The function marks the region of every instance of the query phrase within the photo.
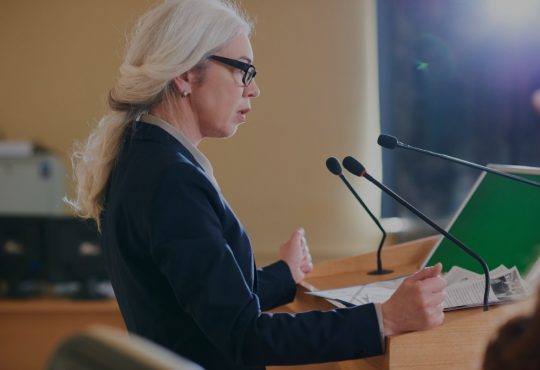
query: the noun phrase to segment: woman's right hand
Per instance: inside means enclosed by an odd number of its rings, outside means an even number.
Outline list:
[[[444,320],[443,304],[446,294],[445,292],[446,282],[440,275],[443,266],[440,263],[435,266],[423,269],[406,278],[392,296],[387,301],[382,304],[382,309],[384,332],[384,336],[399,334],[405,332],[423,330],[432,328],[441,325]]]

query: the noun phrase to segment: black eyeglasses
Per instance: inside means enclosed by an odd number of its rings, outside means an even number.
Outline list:
[[[215,55],[209,56],[209,58],[237,69],[243,71],[242,81],[245,87],[249,85],[255,77],[257,73],[256,69],[254,65],[237,60]]]

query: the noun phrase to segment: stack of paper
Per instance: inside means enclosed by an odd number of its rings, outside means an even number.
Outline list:
[[[444,302],[445,311],[469,307],[482,306],[483,302],[485,281],[484,275],[475,273],[455,266],[443,277],[447,283],[446,292],[447,296]],[[307,293],[316,296],[349,304],[358,305],[369,303],[382,303],[391,297],[405,277],[388,280],[365,285],[361,285],[343,288],[311,292]],[[509,269],[502,265],[490,272],[490,289],[489,300],[490,304],[494,304],[523,299],[531,294],[530,284],[522,279],[516,267]]]

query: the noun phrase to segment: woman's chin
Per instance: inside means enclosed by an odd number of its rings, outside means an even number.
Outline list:
[[[235,126],[231,128],[231,129],[226,137],[227,138],[229,138],[235,135],[238,129],[239,125],[235,125]]]
[[[215,134],[214,137],[219,138],[229,138],[235,135],[238,129],[238,127],[240,124],[229,125],[225,130],[223,130]]]
[[[237,119],[236,123],[231,124],[228,128],[228,135],[225,137],[230,137],[234,135],[237,131],[240,125],[244,124],[246,122],[245,119],[241,121],[238,121]]]

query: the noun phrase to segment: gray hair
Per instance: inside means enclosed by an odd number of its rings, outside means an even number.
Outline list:
[[[80,217],[94,219],[99,225],[99,216],[104,207],[105,188],[119,153],[127,124],[143,112],[158,104],[175,99],[176,93],[172,79],[200,65],[212,54],[223,47],[240,33],[251,34],[252,25],[245,15],[232,3],[226,0],[166,0],[143,15],[139,20],[129,43],[124,61],[120,67],[116,83],[109,93],[109,102],[110,110],[101,119],[84,144],[77,145],[72,157],[76,187],[76,199],[67,201],[75,210]]]

